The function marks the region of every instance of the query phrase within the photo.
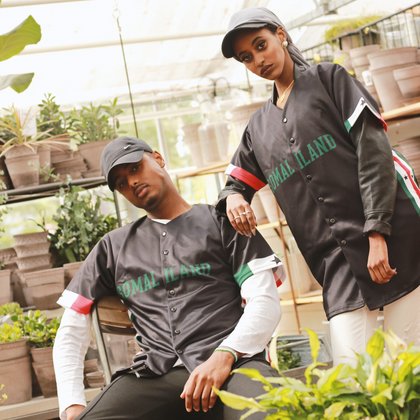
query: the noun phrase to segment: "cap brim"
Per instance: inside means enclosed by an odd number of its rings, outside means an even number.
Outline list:
[[[238,26],[233,29],[226,34],[222,42],[222,46],[221,47],[222,53],[225,58],[233,58],[237,59],[236,55],[233,48],[232,43],[234,37],[239,30],[246,29],[259,29],[263,27],[268,25],[268,23],[262,22],[252,22],[250,23],[246,23]]]
[[[142,151],[136,151],[121,157],[114,162],[109,169],[107,176],[107,179],[108,185],[111,191],[114,191],[114,180],[111,180],[110,177],[113,167],[114,168],[119,165],[124,164],[136,163],[142,160],[144,154],[144,150],[140,150]]]

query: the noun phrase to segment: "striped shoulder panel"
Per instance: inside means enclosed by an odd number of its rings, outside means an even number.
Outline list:
[[[403,157],[393,150],[393,158],[398,180],[400,184],[404,191],[410,199],[419,216],[420,216],[420,189],[418,185],[413,171],[411,167]]]
[[[351,129],[352,128],[362,112],[365,107],[367,106],[374,116],[375,115],[381,122],[386,132],[387,130],[387,124],[379,113],[362,97],[361,97],[355,109],[352,114],[349,118],[344,124],[348,133]]]
[[[258,191],[266,185],[265,183],[252,174],[243,169],[232,164],[229,164],[226,171],[225,170],[225,175],[230,175],[235,178],[245,183],[254,189],[254,190]]]
[[[93,301],[86,298],[74,292],[65,289],[63,293],[57,302],[61,306],[68,309],[72,309],[77,312],[85,315],[89,314]]]
[[[273,254],[267,257],[255,259],[240,267],[240,268],[234,275],[235,280],[240,287],[248,278],[265,270],[269,269],[273,269],[274,278],[276,282],[277,287],[284,283],[286,277],[286,273],[283,264],[275,254]]]

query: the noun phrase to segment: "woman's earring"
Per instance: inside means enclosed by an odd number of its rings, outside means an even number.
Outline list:
[[[285,39],[282,43],[283,48],[287,48],[288,44],[288,41],[286,40]]]

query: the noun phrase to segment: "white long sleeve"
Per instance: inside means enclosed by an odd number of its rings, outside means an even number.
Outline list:
[[[58,330],[53,350],[53,357],[58,393],[60,419],[67,420],[65,409],[74,404],[86,406],[83,381],[84,359],[88,347],[90,342],[91,326],[91,316],[87,315],[81,314],[71,309],[65,309],[59,330]]]
[[[280,301],[278,295],[277,288],[272,269],[267,269],[250,277],[242,284],[241,291],[241,295],[246,304],[243,314],[235,328],[232,332],[221,344],[247,356],[251,356],[260,352],[265,348],[276,328],[281,318],[281,312]]]

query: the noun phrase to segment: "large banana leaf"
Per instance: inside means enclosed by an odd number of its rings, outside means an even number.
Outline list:
[[[34,73],[27,73],[24,74],[0,76],[0,90],[10,87],[18,93],[20,93],[27,89],[32,80]]]
[[[0,61],[6,60],[21,52],[28,44],[37,44],[41,38],[41,31],[40,27],[33,17],[29,16],[28,18],[10,32],[0,36]]]

